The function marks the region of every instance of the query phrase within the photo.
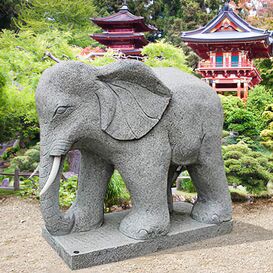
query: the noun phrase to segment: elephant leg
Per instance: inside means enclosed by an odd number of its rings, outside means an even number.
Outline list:
[[[187,168],[198,193],[197,201],[192,210],[192,218],[201,222],[215,224],[231,220],[232,216],[232,211],[231,200],[225,173],[221,149],[221,139],[217,136],[205,136],[201,148],[197,164],[188,166]]]
[[[84,151],[82,151],[81,162],[81,167],[78,186],[77,195],[75,203],[72,208],[75,218],[75,222],[74,227],[72,231],[77,232],[87,231],[98,227],[102,225],[103,221],[104,211],[104,202],[105,194],[107,189],[107,185],[110,179],[113,172],[113,167],[97,156]]]
[[[171,165],[169,169],[168,176],[167,196],[169,212],[173,212],[173,199],[172,190],[172,186],[174,182],[178,178],[179,174],[179,172],[177,170],[177,166],[175,165]]]
[[[160,147],[157,149],[153,147],[153,149],[149,149],[149,154],[145,151],[137,151],[129,158],[124,159],[124,163],[117,167],[126,183],[128,189],[131,194],[132,204],[133,206],[130,212],[122,221],[120,225],[120,231],[127,236],[136,239],[148,239],[167,234],[169,230],[170,222],[170,218],[167,200],[167,187],[168,171],[170,163],[170,148],[165,148],[160,151]],[[146,155],[146,158],[141,155]],[[138,156],[140,158],[134,158]]]

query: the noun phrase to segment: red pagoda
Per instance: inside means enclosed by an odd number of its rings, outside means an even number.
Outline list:
[[[197,53],[197,55],[203,59],[199,63],[197,71],[202,77],[213,89],[219,93],[224,94],[224,92],[236,92],[237,96],[245,100],[247,99],[249,89],[260,83],[262,79],[257,69],[253,63],[253,59],[258,58],[268,58],[272,56],[272,48],[273,38],[271,32],[253,27],[236,14],[230,6],[228,1],[216,17],[206,25],[199,29],[182,33],[182,40]]]
[[[148,44],[148,42],[143,33],[153,31],[157,29],[153,27],[144,23],[144,18],[142,17],[133,15],[129,10],[126,4],[115,14],[102,18],[94,18],[90,20],[94,23],[100,27],[105,31],[100,34],[94,34],[90,36],[100,43],[106,46],[115,50],[119,50],[126,55],[140,55],[142,47]]]

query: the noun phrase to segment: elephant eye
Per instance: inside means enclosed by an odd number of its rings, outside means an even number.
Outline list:
[[[56,115],[61,115],[65,113],[66,112],[69,107],[70,109],[70,106],[59,106],[56,110],[54,114],[54,118]]]

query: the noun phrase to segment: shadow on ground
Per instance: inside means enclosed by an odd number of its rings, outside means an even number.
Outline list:
[[[229,234],[197,242],[179,247],[174,248],[163,251],[165,253],[172,253],[184,251],[189,251],[201,249],[205,249],[228,246],[246,244],[244,243],[249,243],[262,241],[273,240],[273,230],[269,230],[252,224],[246,223],[239,221],[234,221],[234,226],[233,231]]]

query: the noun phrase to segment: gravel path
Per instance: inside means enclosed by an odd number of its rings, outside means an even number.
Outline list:
[[[234,230],[231,234],[184,246],[152,254],[147,256],[95,267],[88,269],[75,271],[81,273],[120,273],[124,272],[145,273],[165,273],[169,272],[198,273],[223,273],[228,272],[233,273],[273,273],[273,200],[270,202],[260,202],[256,204],[234,205],[234,219],[235,221]],[[47,244],[40,235],[42,221],[37,202],[29,200],[24,200],[14,197],[0,198],[0,226],[1,230],[0,245],[0,272],[31,273],[64,273],[71,272],[57,255]]]

